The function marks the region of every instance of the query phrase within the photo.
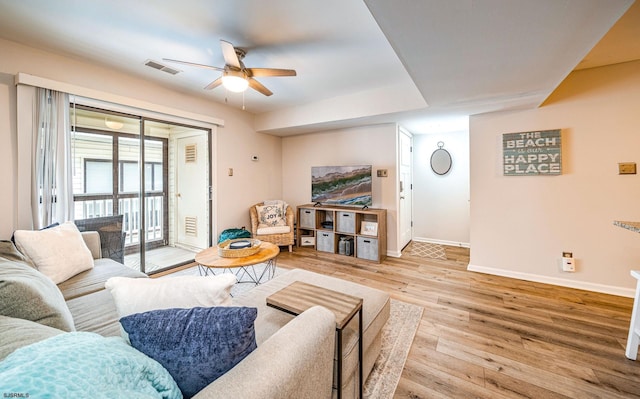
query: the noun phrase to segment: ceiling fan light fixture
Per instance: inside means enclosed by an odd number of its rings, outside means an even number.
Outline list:
[[[229,91],[238,93],[246,91],[249,85],[249,82],[245,74],[241,71],[236,71],[230,70],[224,72],[222,78],[222,85]]]

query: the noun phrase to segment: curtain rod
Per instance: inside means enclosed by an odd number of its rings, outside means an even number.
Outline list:
[[[219,126],[224,126],[224,120],[192,112],[180,110],[165,106],[102,91],[83,87],[19,72],[14,79],[16,85],[25,85],[55,90],[86,98],[118,105],[122,105],[165,115],[183,118],[196,122],[203,122]]]

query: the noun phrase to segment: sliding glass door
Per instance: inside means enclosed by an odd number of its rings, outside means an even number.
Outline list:
[[[113,218],[121,221],[124,246],[124,264],[149,274],[193,261],[194,253],[210,245],[210,171],[209,152],[210,130],[201,129],[76,105],[72,110],[71,120],[73,125],[72,142],[74,186],[75,220],[99,218],[111,222]],[[195,150],[201,157],[190,163],[191,170],[185,171],[179,166],[188,159],[182,154],[185,140],[189,143],[197,142]],[[186,209],[193,208],[198,214],[184,215],[183,198],[192,203]],[[195,176],[200,177],[188,184],[189,190],[183,191],[178,184]],[[186,231],[190,238],[195,235],[196,239],[183,239]]]

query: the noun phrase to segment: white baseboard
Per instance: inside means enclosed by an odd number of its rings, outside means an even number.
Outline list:
[[[566,279],[519,272],[469,264],[466,270],[482,273],[523,280],[528,281],[543,283],[559,286],[584,290],[632,298],[635,296],[635,290],[633,289],[580,281],[570,280]]]
[[[454,241],[441,240],[428,238],[418,237],[414,237],[413,236],[412,241],[421,242],[426,242],[428,243],[444,245],[458,247],[470,248],[470,243],[452,242]]]
[[[387,251],[387,256],[390,257],[400,258],[401,256],[401,251]]]

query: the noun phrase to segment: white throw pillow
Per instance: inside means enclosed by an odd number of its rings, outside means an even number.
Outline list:
[[[94,264],[92,255],[76,225],[72,222],[66,222],[57,226],[38,231],[18,230],[14,233],[15,243],[20,252],[30,259],[34,266],[42,273],[58,284],[83,271],[93,268]]]
[[[159,279],[145,278],[111,277],[106,281],[105,286],[111,293],[114,299],[119,316],[123,317],[133,314],[162,309],[225,306],[231,306],[231,289],[237,281],[236,276],[230,273],[226,273],[215,276],[171,276]]]

